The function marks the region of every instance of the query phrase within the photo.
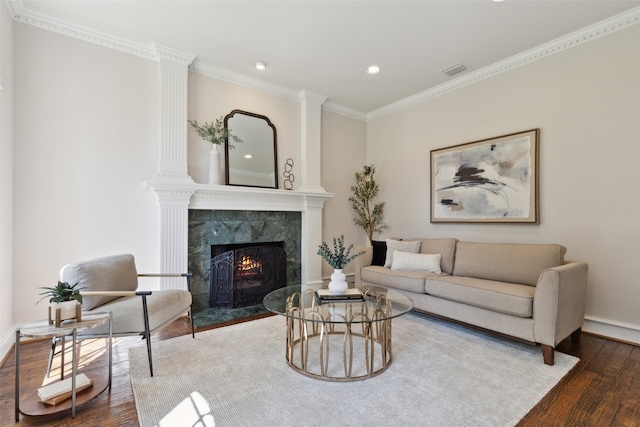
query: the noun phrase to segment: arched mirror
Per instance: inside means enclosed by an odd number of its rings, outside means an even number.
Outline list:
[[[226,184],[231,185],[270,188],[278,188],[277,159],[277,140],[275,127],[267,117],[260,115],[239,110],[234,110],[225,117],[224,126],[234,135],[241,139],[243,143],[236,143],[228,140],[225,145],[226,162]]]

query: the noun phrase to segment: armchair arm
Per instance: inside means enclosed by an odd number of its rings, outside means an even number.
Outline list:
[[[363,251],[366,252],[361,255],[355,258],[353,262],[354,262],[355,283],[356,286],[361,286],[362,282],[361,277],[361,268],[371,265],[373,258],[373,246],[368,246],[366,247],[360,247],[356,248],[356,253]]]
[[[146,273],[148,274],[143,273],[139,273],[137,277],[185,277],[187,282],[187,289],[190,293],[191,291],[190,279],[193,275],[193,273]]]
[[[582,327],[585,313],[588,266],[585,262],[569,262],[561,266],[545,270],[541,275],[536,286],[533,304],[534,334],[536,342],[554,347],[573,332]]]

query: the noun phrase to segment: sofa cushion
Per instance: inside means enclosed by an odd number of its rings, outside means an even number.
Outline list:
[[[374,284],[425,294],[425,279],[428,277],[438,277],[438,274],[421,271],[411,271],[391,270],[387,268],[378,266],[369,266],[361,269],[361,281],[368,282]]]
[[[62,268],[61,273],[61,280],[71,284],[80,283],[80,286],[86,291],[136,291],[138,287],[138,281],[137,272],[133,255],[127,254],[122,254],[73,263]],[[84,296],[82,306],[82,310],[90,310],[99,306],[120,297],[116,296]]]
[[[532,317],[533,311],[533,298],[535,290],[532,286],[466,277],[450,276],[428,278],[425,282],[425,290],[427,294],[454,301],[499,312],[521,317]]]
[[[440,264],[442,271],[450,275],[452,274],[454,267],[454,255],[455,257],[457,239],[453,238],[445,238],[441,239],[421,239],[421,244],[420,253],[427,254],[441,254],[442,258]]]
[[[386,239],[387,252],[386,253],[386,259],[384,267],[389,268],[391,267],[393,258],[393,251],[396,250],[405,252],[418,253],[420,250],[421,242],[420,240],[412,241],[404,241],[392,239]]]
[[[456,246],[455,263],[453,275],[469,277],[535,286],[541,274],[544,270],[564,264],[565,247],[555,244],[506,244],[458,242]]]
[[[441,259],[441,254],[431,254],[413,253],[398,251],[394,251],[391,270],[422,271],[426,271],[438,274],[442,273],[440,265]]]

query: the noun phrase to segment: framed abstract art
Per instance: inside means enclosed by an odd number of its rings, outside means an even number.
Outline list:
[[[431,151],[431,223],[539,223],[538,196],[538,160],[539,128],[526,131],[463,144]]]

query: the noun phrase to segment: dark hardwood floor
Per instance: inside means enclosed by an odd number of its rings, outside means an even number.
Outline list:
[[[558,346],[559,351],[577,356],[582,360],[534,409],[521,420],[519,426],[640,426],[640,347],[583,333],[581,343],[576,344],[567,339]],[[41,417],[20,416],[20,422],[16,424],[14,420],[14,390],[15,356],[12,350],[0,368],[0,422],[2,426],[16,425],[29,426],[137,426],[138,422],[134,399],[129,379],[128,360],[128,348],[141,345],[139,338],[120,339],[114,344],[113,363],[113,387],[77,409],[76,419],[71,420],[69,411],[56,415]],[[50,342],[42,341],[26,342],[21,345],[21,393],[23,397],[43,385]],[[103,340],[86,340],[81,344],[80,363],[84,372],[107,373],[107,359]],[[166,339],[190,333],[187,319],[180,319],[153,337],[153,341]],[[59,374],[59,357],[52,372]],[[416,425],[429,425],[422,420],[416,420]],[[70,356],[64,360],[70,362]]]

